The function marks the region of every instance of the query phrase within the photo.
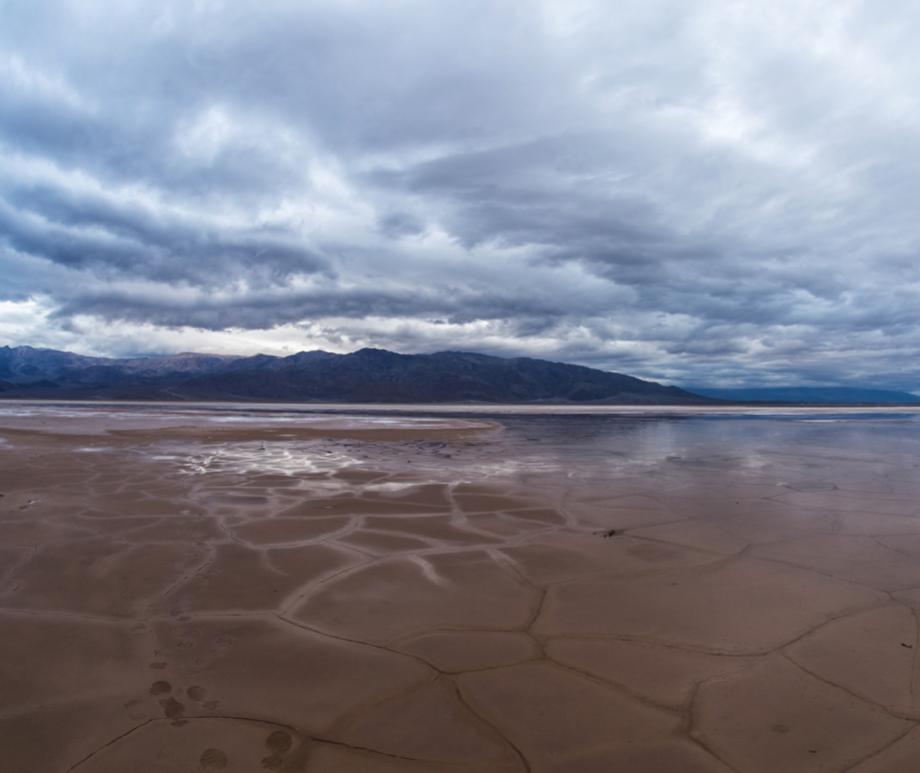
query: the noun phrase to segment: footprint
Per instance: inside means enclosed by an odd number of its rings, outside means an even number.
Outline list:
[[[280,754],[284,754],[289,751],[293,744],[293,738],[288,732],[279,730],[271,733],[267,738],[265,742],[266,747],[272,752]]]
[[[266,739],[265,746],[272,753],[261,760],[262,766],[267,769],[272,770],[280,768],[283,763],[283,757],[291,748],[293,744],[293,738],[289,733],[280,730],[272,732]]]
[[[198,685],[193,685],[187,688],[186,692],[189,698],[197,702],[203,701],[207,693],[206,689]]]
[[[200,704],[201,708],[206,711],[215,711],[218,707],[220,703],[216,700],[204,700],[207,696],[207,690],[203,687],[199,685],[193,685],[187,688],[186,693],[189,698],[196,703]]]
[[[206,770],[217,770],[226,768],[229,761],[227,756],[222,750],[215,748],[209,748],[201,753],[199,760],[200,765]]]
[[[185,706],[173,697],[168,697],[170,698],[160,699],[159,703],[164,712],[165,717],[177,721],[182,721],[185,710]]]
[[[169,682],[160,680],[161,681],[156,681],[150,686],[149,691],[151,695],[162,695],[170,693],[172,691],[172,687]]]

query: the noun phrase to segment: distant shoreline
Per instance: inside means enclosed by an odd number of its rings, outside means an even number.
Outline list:
[[[766,404],[762,403],[714,405],[622,404],[529,404],[471,403],[354,403],[274,401],[148,400],[20,398],[5,398],[0,395],[0,411],[6,406],[119,406],[160,407],[174,409],[235,410],[260,412],[333,413],[428,413],[506,415],[581,415],[613,416],[617,415],[640,416],[736,416],[753,415],[762,416],[787,414],[796,416],[813,414],[824,415],[842,414],[855,415],[864,413],[881,414],[920,414],[920,405],[846,405]]]

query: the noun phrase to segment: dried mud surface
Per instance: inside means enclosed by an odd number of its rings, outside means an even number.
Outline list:
[[[504,429],[490,422],[335,419],[228,420],[135,408],[117,415],[85,410],[0,413],[0,770],[17,773],[377,772],[717,773],[726,771],[894,773],[916,771],[920,744],[920,442],[909,419],[893,427],[615,420],[514,418]]]

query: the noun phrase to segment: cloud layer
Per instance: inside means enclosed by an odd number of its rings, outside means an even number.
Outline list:
[[[0,343],[50,345],[103,355],[192,349],[242,353],[376,345],[410,352],[454,348],[561,359],[681,383],[859,383],[913,389],[920,387],[919,152],[920,108],[919,12],[912,3],[709,0],[604,0],[324,1],[6,2],[0,13]]]

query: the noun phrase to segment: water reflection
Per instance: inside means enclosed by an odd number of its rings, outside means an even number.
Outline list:
[[[287,405],[219,404],[101,404],[12,402],[0,404],[0,417],[13,421],[40,418],[57,427],[64,419],[104,421],[104,426],[228,425],[369,428],[432,428],[447,422],[487,418],[503,425],[501,432],[446,443],[407,438],[392,440],[275,440],[269,443],[158,443],[154,452],[161,461],[173,461],[192,474],[214,471],[265,471],[285,474],[323,472],[373,461],[379,468],[429,474],[446,470],[457,479],[483,477],[508,478],[554,474],[577,479],[602,478],[617,475],[660,477],[720,470],[725,474],[755,476],[796,466],[806,470],[815,458],[845,462],[905,462],[920,457],[920,411],[916,409],[747,409],[691,410],[649,407],[621,408],[608,406],[579,408],[574,414],[561,414],[561,406],[533,407],[486,406],[481,408],[432,406],[382,407]]]

